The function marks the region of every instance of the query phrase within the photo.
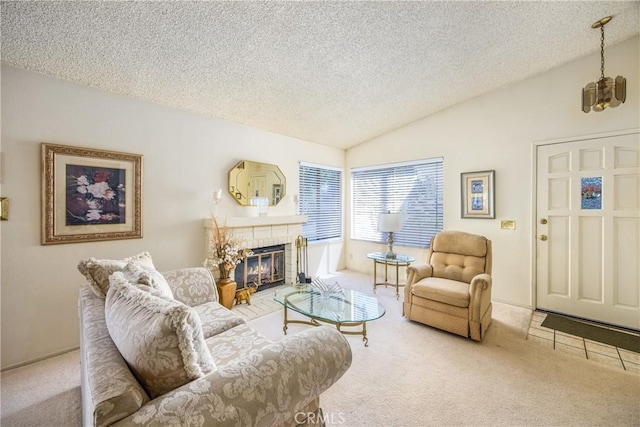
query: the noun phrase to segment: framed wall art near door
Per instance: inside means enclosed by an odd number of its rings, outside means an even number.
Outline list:
[[[494,180],[495,170],[470,172],[461,174],[461,192],[462,218],[486,218],[491,219],[495,218],[494,205]]]
[[[42,177],[42,220],[41,241],[42,245],[138,238],[142,238],[142,155],[61,145],[41,143]]]

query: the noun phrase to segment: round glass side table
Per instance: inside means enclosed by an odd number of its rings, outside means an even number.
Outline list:
[[[396,290],[396,298],[399,299],[399,287],[404,286],[404,284],[399,284],[399,267],[408,267],[411,263],[415,261],[415,258],[405,255],[396,254],[396,258],[387,258],[386,253],[384,252],[373,252],[367,254],[367,258],[372,259],[374,263],[374,294],[376,291],[376,287],[381,285],[388,286],[395,286]],[[395,267],[396,273],[396,279],[395,284],[388,282],[388,267],[390,266]],[[384,282],[377,282],[377,268],[378,264],[384,265]]]

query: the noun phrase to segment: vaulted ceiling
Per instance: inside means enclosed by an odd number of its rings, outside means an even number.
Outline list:
[[[609,14],[615,18],[606,26],[606,46],[616,43],[639,34],[640,1],[589,2],[506,1],[342,2],[307,1],[303,2],[195,2],[3,1],[1,8],[2,62],[114,92],[334,147],[347,148],[484,93],[530,77],[600,49],[600,32],[591,28],[592,23]],[[599,76],[599,61],[593,64],[594,80]]]

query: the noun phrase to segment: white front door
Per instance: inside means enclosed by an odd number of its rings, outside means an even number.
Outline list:
[[[640,330],[640,135],[636,133],[537,146],[537,263],[536,304],[538,308]]]
[[[266,185],[267,179],[266,175],[260,175],[252,174],[250,178],[248,185],[249,191],[249,199],[256,196],[268,197],[266,193]]]

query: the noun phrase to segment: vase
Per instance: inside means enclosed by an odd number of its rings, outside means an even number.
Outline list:
[[[216,286],[218,291],[219,299],[219,303],[228,309],[232,308],[235,297],[237,286],[236,282],[231,278],[221,278],[216,282]]]

